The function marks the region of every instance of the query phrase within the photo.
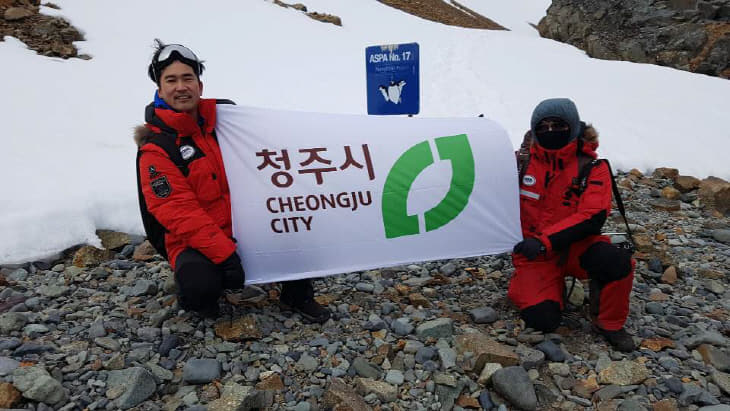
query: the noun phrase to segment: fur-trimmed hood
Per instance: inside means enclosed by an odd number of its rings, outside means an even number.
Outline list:
[[[141,147],[145,144],[150,141],[150,139],[154,137],[155,133],[144,125],[139,125],[134,128],[134,140],[137,146]]]

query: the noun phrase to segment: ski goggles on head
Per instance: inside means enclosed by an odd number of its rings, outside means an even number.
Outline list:
[[[180,56],[184,58],[192,61],[198,63],[199,61],[196,55],[189,49],[184,46],[177,44],[171,44],[163,47],[153,62],[153,64],[157,65],[162,63],[163,64],[172,57],[172,53],[177,52]]]
[[[194,53],[186,47],[179,44],[170,44],[162,47],[153,59],[149,66],[148,73],[151,79],[157,83],[159,79],[162,69],[170,64],[174,61],[178,60],[192,67],[196,75],[199,76],[202,74],[203,67],[200,61]]]

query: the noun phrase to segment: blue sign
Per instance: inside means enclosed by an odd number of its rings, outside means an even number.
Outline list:
[[[419,78],[419,43],[408,43],[408,44],[373,46],[366,48],[367,99],[368,115],[378,115],[417,114],[419,110],[420,91]]]

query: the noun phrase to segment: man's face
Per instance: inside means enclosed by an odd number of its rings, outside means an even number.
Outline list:
[[[170,106],[177,111],[189,113],[194,115],[197,114],[198,103],[202,94],[203,84],[198,79],[191,67],[179,61],[175,61],[164,69],[161,74],[161,79],[159,87],[159,96]]]

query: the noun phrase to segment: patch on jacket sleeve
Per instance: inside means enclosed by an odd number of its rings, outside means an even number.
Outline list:
[[[151,181],[151,186],[156,196],[160,198],[166,198],[172,193],[172,189],[165,175],[161,177]]]

